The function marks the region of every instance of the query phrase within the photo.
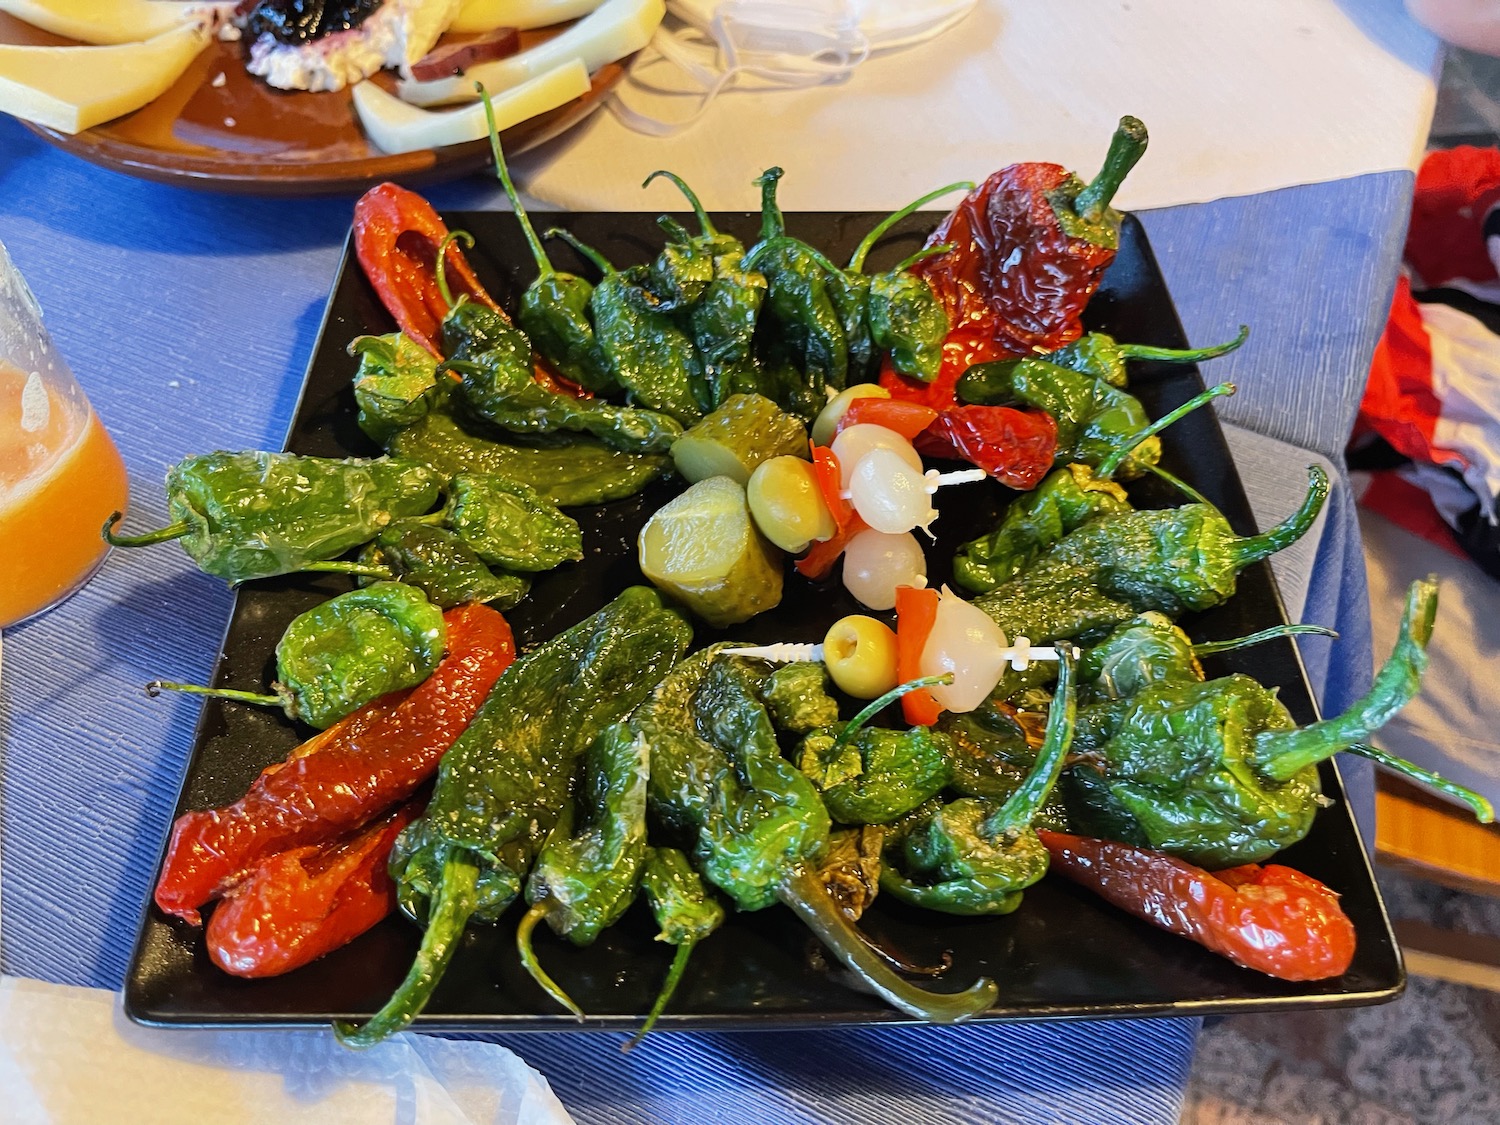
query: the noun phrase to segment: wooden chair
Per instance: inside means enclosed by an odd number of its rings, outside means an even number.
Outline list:
[[[1480,825],[1467,811],[1400,778],[1378,770],[1376,801],[1376,862],[1396,871],[1468,893],[1500,897],[1500,825]],[[1429,923],[1406,919],[1392,920],[1409,972],[1500,992],[1500,937],[1445,930]]]

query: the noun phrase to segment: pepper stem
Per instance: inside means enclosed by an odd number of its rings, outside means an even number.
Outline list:
[[[1342,715],[1293,730],[1263,731],[1254,737],[1253,762],[1260,773],[1273,780],[1285,782],[1302,769],[1368,738],[1415,696],[1428,661],[1425,647],[1430,639],[1437,606],[1437,584],[1434,577],[1414,582],[1409,590],[1398,637],[1392,653],[1376,675],[1369,691]]]
[[[319,572],[340,573],[363,577],[370,577],[391,580],[396,577],[395,572],[386,567],[350,561],[331,560],[310,563],[301,568],[299,572]]]
[[[849,262],[849,269],[853,272],[862,272],[865,259],[875,244],[893,225],[905,218],[926,204],[956,191],[972,191],[976,185],[971,181],[953,183],[928,193],[881,220],[864,238],[856,249]]]
[[[482,83],[476,82],[475,87],[479,93],[484,106],[489,138],[497,175],[500,180],[532,253],[541,276],[549,276],[556,272],[520,200],[503,156],[491,98]]]
[[[1319,466],[1313,465],[1308,468],[1309,490],[1301,506],[1278,525],[1258,535],[1240,539],[1232,545],[1233,554],[1240,569],[1280,551],[1300,539],[1312,526],[1327,499],[1330,487],[1327,473]]]
[[[982,1013],[993,1005],[998,994],[998,986],[990,978],[981,978],[963,992],[948,994],[930,992],[902,978],[862,941],[816,875],[800,865],[786,877],[778,888],[778,896],[842,962],[884,1000],[899,1010],[920,1019],[941,1024],[960,1022]]]
[[[461,241],[467,249],[472,249],[475,243],[472,235],[465,231],[455,230],[446,234],[440,242],[436,252],[435,267],[435,280],[441,297],[450,312],[454,309],[455,305],[446,275],[446,257],[449,246],[455,241]]]
[[[1206,655],[1255,645],[1267,641],[1295,635],[1315,635],[1335,638],[1339,636],[1337,631],[1323,626],[1308,624],[1286,624],[1268,628],[1242,637],[1210,642],[1195,643],[1191,647],[1194,655]]]
[[[1031,771],[1000,809],[986,819],[983,829],[985,836],[996,838],[1026,830],[1056,784],[1066,761],[1076,727],[1077,703],[1074,688],[1074,659],[1064,646],[1058,652],[1058,677],[1042,743]]]
[[[1124,179],[1146,151],[1148,136],[1146,128],[1138,118],[1126,116],[1121,118],[1110,144],[1103,166],[1096,178],[1078,193],[1073,206],[1078,216],[1088,222],[1098,222],[1103,219]]]
[[[779,167],[773,167],[766,170],[755,182],[761,189],[762,204],[761,209],[762,221],[761,236],[762,244],[784,234],[784,220],[776,198],[778,182],[785,172]]]
[[[1130,444],[1116,448],[1100,464],[1094,475],[1099,478],[1110,479],[1113,474],[1139,445],[1201,406],[1217,398],[1233,395],[1237,390],[1236,384],[1225,382],[1205,390],[1130,436]]]
[[[1350,752],[1369,759],[1387,768],[1446,794],[1466,804],[1473,812],[1480,823],[1489,824],[1494,822],[1494,810],[1490,801],[1480,794],[1406,760],[1395,756],[1371,744],[1357,743],[1344,748]]]
[[[919,262],[933,257],[948,253],[954,249],[954,245],[949,242],[922,248],[898,263],[893,272],[903,272],[908,270]]]
[[[1189,484],[1163,468],[1158,464],[1143,461],[1142,466],[1149,472],[1166,482],[1186,496],[1190,501],[1212,507],[1211,502],[1200,492]]]
[[[641,1027],[622,1047],[622,1051],[628,1051],[634,1048],[649,1032],[665,1009],[683,976],[692,952],[696,944],[696,940],[690,940],[677,946],[672,963],[654,1004]]]
[[[516,942],[521,961],[529,974],[551,997],[568,1010],[581,1022],[585,1019],[584,1012],[541,966],[535,955],[532,936],[537,924],[550,913],[550,903],[545,900],[533,905],[523,917],[517,928]]]
[[[689,202],[699,221],[702,235],[710,237],[716,236],[718,232],[695,193],[679,175],[666,170],[657,170],[650,174],[642,183],[643,190],[658,177],[665,177],[676,185]]]
[[[844,746],[856,736],[866,723],[883,709],[911,691],[940,684],[951,684],[955,680],[952,672],[910,680],[897,686],[875,699],[854,716],[839,732],[830,748],[830,752]]]
[[[140,547],[173,540],[180,538],[191,531],[191,526],[186,520],[180,520],[154,531],[135,536],[117,536],[112,529],[124,517],[121,512],[115,510],[105,522],[101,530],[101,535],[110,546],[125,547]]]
[[[543,237],[547,239],[557,238],[565,242],[592,263],[603,273],[607,275],[617,272],[614,266],[597,250],[584,243],[571,232],[562,228],[548,228]]]
[[[1247,340],[1250,330],[1248,325],[1242,325],[1236,337],[1224,343],[1196,349],[1175,349],[1136,344],[1116,344],[1118,353],[1122,359],[1148,360],[1183,363],[1192,363],[1222,356],[1237,349]]]
[[[372,1046],[407,1027],[424,1008],[457,948],[465,926],[475,907],[479,867],[464,849],[455,849],[445,859],[441,878],[415,960],[405,979],[387,1003],[361,1026],[349,1020],[334,1021],[334,1033],[345,1046],[359,1048]]]
[[[280,695],[257,693],[233,689],[211,688],[205,686],[179,683],[159,680],[155,680],[145,684],[145,692],[152,698],[159,696],[162,691],[169,691],[193,694],[263,706],[284,706],[288,701]]]

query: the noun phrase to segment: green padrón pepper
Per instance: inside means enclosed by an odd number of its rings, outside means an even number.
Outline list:
[[[535,488],[500,474],[460,475],[453,477],[447,519],[454,533],[487,564],[522,573],[540,572],[583,557],[582,532],[577,522],[559,510]]]
[[[631,1047],[648,1033],[667,1006],[681,981],[694,947],[722,924],[726,916],[723,906],[705,884],[685,854],[676,847],[647,847],[641,874],[641,887],[660,932],[655,939],[676,946],[676,953],[653,1006],[641,1028],[626,1046]]]
[[[419,588],[396,582],[381,582],[334,597],[293,618],[276,647],[278,677],[269,695],[157,681],[147,687],[152,694],[163,688],[263,705],[281,706],[289,717],[323,730],[368,702],[393,691],[415,686],[429,676],[443,655],[446,631],[441,609],[430,602]]]
[[[1134,360],[1181,364],[1195,363],[1225,355],[1241,346],[1248,339],[1249,327],[1242,325],[1237,337],[1222,344],[1200,348],[1178,349],[1119,342],[1104,333],[1092,332],[1058,350],[1037,357],[1051,363],[1102,379],[1114,387],[1123,388],[1128,385],[1127,361]]]
[[[355,338],[348,346],[349,353],[360,357],[352,388],[358,410],[357,422],[361,430],[375,441],[383,444],[396,432],[416,422],[444,392],[438,381],[436,356],[401,332],[384,335],[366,335]]]
[[[121,537],[113,532],[121,514],[115,513],[105,527],[104,536],[114,546],[133,548],[176,539],[202,571],[234,583],[304,570],[310,563],[329,560],[368,541],[393,520],[422,515],[436,504],[442,483],[438,474],[419,461],[394,458],[341,460],[262,451],[220,452],[192,456],[176,464],[167,475],[166,488],[171,525],[147,534]]]
[[[420,1013],[436,986],[469,919],[494,921],[520,892],[525,873],[564,809],[577,760],[600,732],[632,711],[679,659],[692,637],[686,621],[647,587],[631,587],[593,616],[519,658],[498,681],[473,721],[443,758],[427,812],[399,837],[390,865],[403,909],[426,920],[421,946],[408,976],[385,1007],[362,1026],[336,1025],[341,1040],[356,1047],[370,1045],[405,1027]]]
[[[452,530],[417,521],[401,521],[388,526],[361,553],[351,572],[373,578],[399,581],[421,589],[434,604],[446,608],[473,602],[486,603],[499,610],[511,608],[529,591],[530,582],[523,575],[492,571],[471,547]]]

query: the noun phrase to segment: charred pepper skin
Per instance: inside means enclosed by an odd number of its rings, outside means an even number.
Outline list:
[[[304,570],[312,563],[329,560],[372,539],[393,520],[422,515],[435,506],[443,483],[439,475],[420,462],[395,458],[332,459],[262,451],[218,452],[189,456],[169,470],[165,484],[172,525],[144,535],[122,536],[113,531],[121,515],[116,512],[105,526],[104,537],[114,546],[139,547],[176,539],[201,570],[232,584]]]
[[[649,740],[651,748],[650,808],[665,829],[687,842],[700,872],[744,910],[760,909],[779,901],[788,905],[849,968],[889,1003],[911,1015],[937,1022],[955,1022],[980,1013],[992,1004],[997,991],[992,981],[982,980],[963,993],[948,995],[926,992],[900,977],[860,938],[820,880],[816,865],[827,849],[831,822],[812,784],[781,756],[769,717],[755,692],[754,676],[743,661],[718,655],[721,646],[710,646],[686,660],[667,677],[631,720],[631,726]]]
[[[470,604],[447,613],[448,654],[429,678],[409,692],[374,701],[299,747],[292,756],[263,770],[243,798],[224,808],[186,812],[174,823],[154,895],[160,910],[197,924],[199,908],[231,887],[244,873],[274,853],[339,837],[410,797],[430,778],[442,754],[451,746],[515,655],[514,639],[504,617],[487,607]]]
[[[890,840],[880,882],[881,890],[911,905],[964,916],[1008,914],[1019,907],[1024,890],[1044,877],[1048,864],[1047,852],[1031,824],[1047,801],[1065,765],[1073,736],[1077,712],[1072,657],[1064,653],[1059,661],[1057,690],[1050,710],[1043,744],[1026,779],[999,808],[981,799],[963,797],[913,815]]]
[[[426,814],[401,835],[391,861],[402,909],[425,921],[421,945],[407,977],[384,1007],[362,1025],[340,1022],[334,1027],[342,1043],[356,1047],[370,1046],[409,1025],[417,1017],[440,980],[470,919],[494,921],[520,893],[525,873],[567,804],[572,775],[580,756],[604,728],[626,716],[681,657],[692,636],[682,615],[663,606],[654,590],[632,586],[597,613],[525,655],[500,679],[471,723],[443,758]]]
[[[1305,836],[1319,808],[1318,763],[1344,750],[1367,753],[1361,742],[1387,722],[1419,689],[1436,608],[1436,583],[1427,579],[1410,589],[1397,645],[1367,693],[1343,714],[1300,729],[1273,692],[1242,673],[1203,682],[1175,644],[1155,645],[1166,667],[1134,672],[1134,694],[1086,708],[1078,740],[1087,757],[1072,768],[1070,812],[1092,833],[1163,851],[1209,869],[1260,862]],[[1483,799],[1471,803],[1482,820],[1493,816]],[[1409,764],[1382,754],[1380,761],[1409,773]],[[1135,659],[1151,662],[1150,654],[1141,649]]]

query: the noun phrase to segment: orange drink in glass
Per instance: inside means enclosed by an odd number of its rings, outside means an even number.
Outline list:
[[[0,244],[0,577],[0,629],[18,623],[57,603],[81,586],[101,564],[107,549],[101,527],[112,512],[125,508],[127,483],[123,460],[67,367],[48,339],[33,297]]]

